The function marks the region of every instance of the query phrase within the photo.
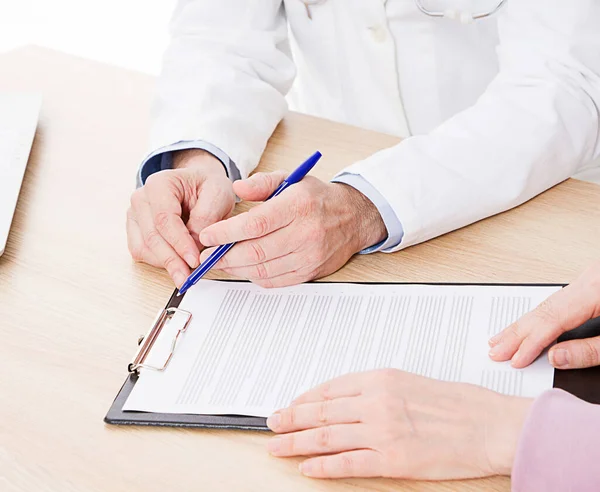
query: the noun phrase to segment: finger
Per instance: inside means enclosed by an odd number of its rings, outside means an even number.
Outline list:
[[[360,421],[360,409],[356,398],[340,398],[332,400],[326,400],[298,405],[282,409],[276,412],[267,419],[267,425],[273,432],[280,433],[285,433],[336,424],[349,423],[356,423]]]
[[[555,293],[530,312],[526,314],[508,327],[490,341],[493,346],[489,354],[492,359],[498,361],[503,361],[511,359],[514,367],[521,368],[527,366],[537,358],[543,350],[563,333],[582,324],[590,318],[591,310],[585,303],[586,297],[578,283],[574,283]]]
[[[369,437],[365,430],[366,425],[359,423],[351,424],[337,424],[275,436],[268,441],[267,447],[269,452],[275,456],[294,456],[327,454],[358,449],[365,447]]]
[[[593,367],[600,365],[600,337],[592,337],[594,338],[572,340],[560,343],[556,345],[550,350],[548,355],[551,365],[558,369],[573,369]]]
[[[290,224],[294,217],[294,207],[289,197],[281,196],[255,207],[249,211],[212,225],[203,230],[200,235],[200,241],[206,246],[214,246],[262,237]]]
[[[180,287],[190,274],[190,270],[186,263],[175,251],[155,228],[151,210],[149,205],[142,208],[139,212],[139,223],[143,239],[146,246],[155,256],[161,266],[166,269],[177,287]]]
[[[294,241],[294,235],[287,227],[274,232],[262,238],[255,239],[239,242],[214,266],[218,269],[230,268],[239,268],[257,265],[273,260],[281,258],[291,254],[297,246]],[[201,255],[201,262],[204,262],[214,251],[216,247],[205,249]],[[283,269],[277,273],[272,273],[269,277],[280,275],[294,269],[299,264],[295,264],[288,268]],[[297,261],[297,258],[293,258],[292,261]]]
[[[201,190],[196,203],[190,212],[190,216],[186,225],[192,236],[200,242],[200,233],[206,228],[220,221],[229,215],[233,211],[235,204],[235,198],[231,188],[228,189],[223,186],[211,186],[207,184]]]
[[[299,470],[303,475],[314,478],[331,478],[358,477],[378,477],[383,476],[383,465],[381,459],[381,455],[375,451],[367,449],[360,449],[336,454],[329,456],[317,457],[306,460],[300,464]]]
[[[350,373],[323,383],[309,391],[304,393],[296,398],[291,405],[297,405],[334,399],[336,398],[357,396],[362,394],[362,389],[368,377],[368,373]]]
[[[127,220],[126,224],[128,248],[133,259],[137,262],[143,262],[156,267],[162,267],[152,252],[145,246],[139,226],[132,214],[131,209],[127,215]]]
[[[150,205],[155,228],[180,257],[184,259],[191,268],[197,267],[199,263],[199,250],[183,221],[181,217],[182,213],[181,201],[183,197],[177,195],[177,191],[173,191],[165,180],[151,179],[152,175],[146,183],[145,188],[146,199]]]
[[[283,181],[287,175],[284,171],[281,170],[269,173],[256,173],[249,178],[244,180],[237,180],[233,185],[235,193],[244,201],[265,201]]]
[[[295,268],[298,264],[297,255],[291,254],[283,257],[246,267],[236,267],[232,268],[218,265],[214,268],[221,270],[234,277],[246,279],[253,281],[262,282],[261,286],[268,288],[272,288],[276,286],[271,280],[275,280],[276,278],[286,274],[293,274],[298,280],[294,283],[303,283],[301,274],[296,274]],[[281,278],[277,281],[277,287],[281,286]]]

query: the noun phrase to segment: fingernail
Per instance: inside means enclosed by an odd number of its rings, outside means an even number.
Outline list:
[[[558,368],[565,367],[569,365],[569,354],[567,350],[563,349],[556,349],[549,352],[549,357],[551,365]]]
[[[267,448],[270,453],[272,454],[276,454],[279,452],[281,445],[281,438],[277,437],[273,437],[275,438],[271,438],[267,444]]]
[[[308,462],[301,462],[298,466],[300,473],[305,474],[310,474],[312,470],[312,466],[311,466],[310,462],[306,461]]]
[[[496,335],[489,339],[488,344],[493,347],[499,343],[501,339],[500,335]]]
[[[281,418],[279,414],[275,413],[268,418],[266,422],[268,427],[272,430],[276,430],[279,426],[281,421]]]
[[[175,272],[173,276],[173,279],[176,285],[176,286],[180,287],[185,281],[187,278],[187,276],[181,272]]]
[[[499,351],[498,347],[493,347],[490,351],[489,349],[488,355],[493,358],[494,357],[499,353]]]
[[[184,257],[184,258],[187,263],[191,268],[195,268],[197,266],[197,262],[198,262],[197,258],[194,254],[190,253],[187,253]]]

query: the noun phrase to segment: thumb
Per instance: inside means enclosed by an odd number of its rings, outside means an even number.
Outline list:
[[[571,340],[557,344],[549,351],[548,355],[551,365],[558,369],[571,369],[586,368],[600,365],[600,337]]]
[[[235,193],[244,201],[265,201],[283,181],[287,175],[283,170],[280,170],[269,173],[256,173],[249,178],[244,180],[239,180],[233,183]]]

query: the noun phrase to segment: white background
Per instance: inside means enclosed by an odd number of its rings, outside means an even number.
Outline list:
[[[0,0],[0,52],[28,44],[36,44],[85,57],[156,75],[160,68],[162,56],[168,40],[168,25],[176,0]]]
[[[55,49],[88,58],[151,74],[159,74],[163,52],[168,42],[168,24],[177,0],[0,0],[0,52],[28,44],[34,44]],[[600,183],[600,159],[597,168],[581,177]]]

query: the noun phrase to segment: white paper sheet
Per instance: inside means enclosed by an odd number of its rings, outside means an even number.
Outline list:
[[[173,358],[164,373],[143,369],[123,409],[167,413],[267,415],[288,404],[298,395],[322,382],[345,373],[391,367],[438,379],[474,383],[511,395],[534,396],[553,386],[553,370],[544,356],[524,370],[512,369],[508,363],[494,363],[488,357],[488,339],[555,291],[560,287],[310,284],[275,290],[266,290],[249,283],[238,282],[201,281],[186,294],[179,308],[193,312],[193,319],[186,333],[181,336]],[[169,351],[173,337],[182,320],[175,317],[163,331],[156,342],[148,362],[161,365]]]

